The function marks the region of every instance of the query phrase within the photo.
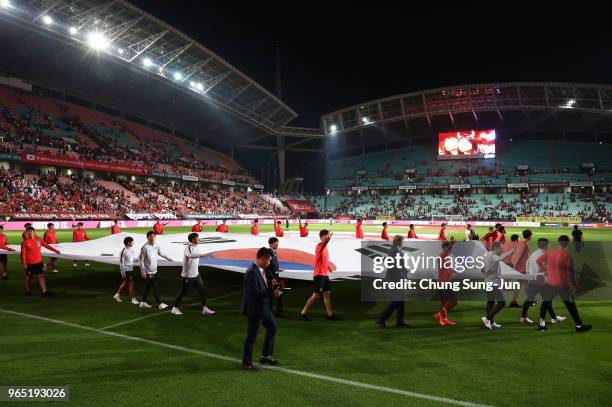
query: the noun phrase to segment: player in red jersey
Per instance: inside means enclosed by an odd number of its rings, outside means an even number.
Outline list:
[[[304,307],[300,313],[299,318],[304,321],[309,321],[308,312],[313,304],[319,297],[322,292],[327,315],[327,320],[340,320],[333,312],[331,298],[331,287],[328,273],[332,271],[329,260],[329,254],[327,246],[334,233],[324,229],[319,232],[320,240],[316,247],[315,254],[315,266],[313,274],[314,287],[312,295],[307,301]]]
[[[282,228],[282,224],[281,221],[278,221],[274,220],[275,236],[278,237],[282,237],[284,236],[284,232]]]
[[[452,259],[449,255],[455,242],[454,237],[450,237],[450,241],[444,241],[442,244],[442,251],[439,255],[438,281],[442,283],[450,283],[452,280]],[[457,297],[455,292],[451,289],[440,289],[439,292],[441,299],[440,311],[434,315],[435,318],[441,326],[451,326],[456,325],[456,323],[448,320],[448,312],[456,306],[457,302]]]
[[[201,220],[198,220],[197,223],[192,226],[192,230],[190,230],[194,233],[198,233],[202,232],[202,227]]]
[[[43,246],[49,250],[59,254],[60,252],[39,238],[35,236],[34,228],[28,227],[25,233],[25,238],[21,246],[21,259],[25,274],[24,284],[26,292],[26,295],[32,295],[30,285],[32,275],[36,275],[43,296],[47,296],[51,295],[47,288],[46,282],[44,276],[44,267],[42,261],[41,247]]]
[[[54,225],[53,223],[47,223],[47,229],[43,235],[43,240],[48,244],[57,244],[58,242]],[[56,267],[55,262],[56,258],[50,257],[46,267],[50,267],[53,273],[57,273],[58,271]]]
[[[576,284],[574,272],[574,264],[573,259],[568,250],[570,238],[564,234],[558,238],[559,247],[547,251],[535,261],[546,276],[547,284],[545,301],[549,306],[557,295],[561,298],[575,323],[575,328],[576,332],[585,332],[592,329],[591,324],[583,324],[578,312],[572,291],[575,291]]]
[[[25,223],[24,225],[24,229],[25,229],[23,233],[22,234],[22,240],[25,240],[26,236],[26,232],[29,227],[32,227],[32,224],[30,223]],[[35,232],[34,233],[35,238],[37,236]]]
[[[494,240],[494,236],[495,232],[494,227],[489,227],[487,233],[483,236],[482,240],[485,247],[489,252],[491,249],[491,245]]]
[[[259,220],[255,219],[252,224],[250,232],[252,236],[253,235],[255,236],[259,235],[258,221]]]
[[[111,235],[115,234],[119,234],[120,233],[119,220],[115,219],[117,220],[114,220],[114,224],[111,227]]]
[[[442,223],[441,226],[441,227],[437,240],[442,241],[446,241],[446,232],[445,234],[446,228],[446,223]]]
[[[227,220],[223,219],[221,224],[218,225],[216,229],[216,232],[221,233],[228,233],[228,226],[226,225],[226,221]]]
[[[497,229],[497,233],[495,237],[494,241],[498,241],[504,243],[506,242],[506,232],[505,227],[500,225]]]
[[[409,231],[407,237],[407,238],[412,239],[416,239],[418,238],[415,231],[415,227],[414,224],[410,224],[409,227]]]
[[[390,240],[388,234],[388,229],[387,222],[383,222],[382,224],[383,228],[381,234],[381,239],[386,240]]]
[[[306,223],[302,224],[300,218],[298,218],[299,224],[300,237],[308,237],[309,232],[308,229],[308,223]]]
[[[157,219],[155,224],[153,226],[153,230],[156,234],[157,235],[163,235],[164,230],[164,226],[168,224],[168,223],[163,224],[160,219]]]
[[[77,228],[73,231],[73,242],[76,243],[84,242],[89,240],[86,230],[83,228],[83,224],[82,222],[78,222],[77,224]],[[78,263],[75,259],[73,262],[73,267],[78,267]],[[87,262],[84,263],[85,267],[89,267],[91,265]]]
[[[356,238],[359,239],[363,239],[364,237],[363,229],[362,224],[363,224],[363,220],[364,219],[360,218],[357,220],[356,229]]]
[[[7,266],[8,262],[8,258],[7,254],[0,254],[0,268],[2,272],[2,279],[7,281],[8,277],[7,273],[8,269]],[[8,241],[7,237],[3,232],[4,227],[0,224],[0,249],[8,251],[16,251],[8,246]]]

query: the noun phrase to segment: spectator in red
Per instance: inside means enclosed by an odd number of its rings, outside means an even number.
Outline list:
[[[77,223],[77,227],[73,232],[73,242],[76,243],[84,242],[89,240],[86,231],[83,227],[84,226],[82,222],[78,222],[80,223]],[[75,259],[73,262],[73,267],[78,267],[78,263]],[[87,262],[84,263],[85,267],[89,267],[91,265]]]
[[[38,283],[42,291],[42,296],[48,296],[52,293],[48,291],[44,275],[44,267],[42,261],[41,247],[43,246],[49,250],[59,254],[60,252],[36,236],[32,227],[28,227],[25,233],[25,238],[21,246],[21,258],[25,273],[24,285],[26,291],[26,295],[32,295],[30,287],[31,277],[36,274]]]
[[[43,236],[43,241],[48,244],[57,244],[58,242],[54,225],[53,223],[47,223],[47,229]],[[58,271],[55,265],[56,258],[50,257],[46,267],[50,267],[53,273],[57,273]]]

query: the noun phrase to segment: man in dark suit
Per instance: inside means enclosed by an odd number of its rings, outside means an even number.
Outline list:
[[[243,289],[242,314],[246,316],[248,320],[247,336],[244,345],[242,363],[243,369],[253,372],[257,370],[252,360],[253,347],[256,341],[260,325],[264,326],[266,331],[260,363],[274,365],[279,365],[273,357],[274,340],[277,330],[277,325],[271,310],[271,299],[280,297],[282,293],[281,289],[270,281],[266,270],[270,263],[272,255],[270,249],[263,247],[258,250],[255,261],[245,273]]]
[[[381,328],[386,328],[386,320],[391,316],[394,311],[396,312],[396,326],[399,328],[406,328],[411,326],[404,321],[405,309],[405,295],[403,291],[399,291],[393,290],[389,295],[390,302],[377,319],[376,323]],[[406,270],[399,268],[393,267],[388,269],[386,279],[390,282],[399,282],[406,277]],[[403,255],[402,248],[403,240],[403,236],[395,235],[392,245],[388,252],[388,256],[394,258],[398,253],[401,257]]]
[[[284,281],[280,277],[280,268],[278,258],[277,251],[279,244],[279,239],[275,237],[271,237],[268,241],[270,250],[272,255],[269,266],[266,270],[268,273],[268,280],[273,282],[272,286],[277,285],[284,289]],[[283,297],[279,297],[277,298],[272,298],[271,305],[272,310],[274,301],[276,304],[276,317],[282,317],[283,309]]]

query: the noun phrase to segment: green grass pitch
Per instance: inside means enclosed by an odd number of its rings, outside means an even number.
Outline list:
[[[452,314],[456,327],[439,328],[432,317],[439,305],[434,302],[407,302],[405,319],[415,327],[406,330],[376,328],[374,320],[385,304],[361,302],[359,282],[337,282],[332,284],[334,309],[344,320],[336,322],[325,321],[322,302],[312,310],[313,322],[301,322],[295,318],[312,289],[308,282],[290,281],[291,290],[285,297],[287,318],[279,319],[275,354],[285,370],[262,370],[255,374],[241,371],[239,363],[247,322],[239,313],[242,274],[202,268],[211,306],[218,314],[204,318],[199,312],[194,293],[190,292],[183,303],[184,316],[176,317],[156,309],[141,309],[127,302],[117,303],[111,298],[121,280],[116,266],[94,264],[88,269],[74,269],[69,261],[58,261],[60,273],[47,273],[47,283],[56,296],[42,299],[37,286],[33,286],[34,297],[24,296],[23,273],[16,256],[10,256],[8,281],[0,281],[0,309],[14,313],[0,312],[0,385],[69,385],[72,405],[213,405],[217,406],[250,405],[481,405],[508,406],[609,405],[612,398],[612,302],[578,302],[584,320],[595,327],[587,334],[575,334],[570,319],[544,333],[518,323],[519,309],[504,308],[496,319],[503,327],[490,333],[481,326],[484,302],[460,302]],[[178,268],[161,268],[161,299],[170,304],[179,288]],[[585,241],[612,240],[612,231],[584,229]],[[534,237],[554,238],[570,229],[536,228]],[[88,230],[91,239],[108,234],[107,230]],[[333,231],[353,231],[355,226],[333,225]],[[10,243],[20,243],[20,233],[8,232]],[[68,241],[71,231],[58,231],[59,241]],[[247,233],[249,226],[230,226],[230,231]],[[560,315],[569,316],[561,303],[554,303]],[[187,228],[167,228],[165,233],[184,232]],[[255,349],[258,356],[263,336],[263,327]],[[452,230],[450,234],[462,239],[463,230]],[[390,232],[406,234],[406,228],[391,228]],[[381,228],[366,226],[365,232],[379,232]],[[531,309],[530,316],[536,321],[538,311]],[[312,232],[328,225],[311,225]],[[137,292],[143,286],[136,278]],[[509,235],[520,229],[508,228]],[[269,232],[270,225],[259,228]],[[420,232],[437,233],[434,229]]]

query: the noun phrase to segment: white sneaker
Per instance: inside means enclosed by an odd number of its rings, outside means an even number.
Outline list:
[[[118,302],[122,302],[122,300],[119,294],[117,293],[113,296],[113,300],[114,299]]]
[[[493,328],[500,328],[503,326],[500,324],[495,323],[497,322],[493,322],[492,325]]]
[[[135,305],[139,305],[140,303],[136,298],[132,298],[131,301],[131,303]]]
[[[57,273],[60,271],[57,269],[53,269],[52,271],[53,273]]]
[[[521,317],[520,319],[520,323],[528,324],[532,324],[533,322],[533,321],[526,317]]]
[[[140,308],[151,308],[151,304],[150,306],[147,302],[141,301],[139,304]]]
[[[202,314],[205,315],[211,315],[217,313],[213,310],[212,310],[206,306],[204,308],[203,306]]]
[[[90,264],[89,263],[85,263],[84,267],[85,266],[86,267],[90,267]]]
[[[168,305],[162,302],[161,305],[160,303],[158,308],[161,310],[163,310],[167,308],[168,306]]]
[[[183,314],[180,310],[179,308],[175,307],[174,306],[171,310],[171,314],[176,315],[183,315]]]
[[[489,321],[485,316],[480,319],[482,320],[484,324],[487,329],[492,330],[491,321]]]
[[[560,323],[566,320],[568,318],[566,317],[557,315],[555,319],[551,319],[551,323],[556,324],[556,323]]]
[[[75,262],[73,262],[73,267],[78,267],[78,264]]]

